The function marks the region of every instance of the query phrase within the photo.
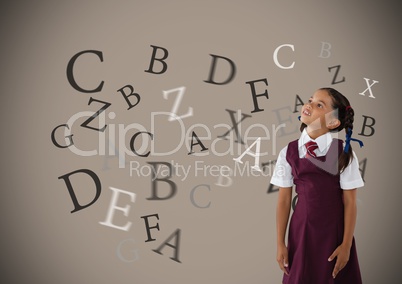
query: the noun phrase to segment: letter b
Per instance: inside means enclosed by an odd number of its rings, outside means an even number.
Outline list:
[[[376,121],[375,120],[373,117],[363,115],[364,119],[362,128],[361,133],[357,133],[360,135],[368,137],[373,135],[375,132],[374,126]],[[365,130],[367,127],[371,129],[370,133],[367,134],[366,135]],[[367,121],[369,119],[371,119],[371,124],[368,124]]]
[[[152,57],[151,60],[150,65],[148,70],[145,70],[145,72],[156,74],[162,74],[166,72],[168,66],[166,62],[164,61],[168,56],[168,50],[162,47],[155,46],[151,45],[151,46],[153,49]],[[157,72],[153,70],[153,68],[155,60],[160,62],[161,64],[162,62],[162,70]],[[161,58],[156,58],[157,49],[161,49],[164,53],[163,57]]]
[[[152,173],[152,196],[146,199],[149,200],[166,200],[171,198],[176,194],[177,188],[176,184],[171,180],[170,179],[172,176],[173,168],[171,164],[167,162],[148,162],[148,164],[152,165],[153,168]],[[157,183],[162,181],[165,182],[170,185],[170,194],[164,197],[162,197],[158,196],[158,188]],[[169,175],[165,177],[161,178],[162,177],[157,177],[158,169],[157,164],[163,165],[168,167],[168,169]]]

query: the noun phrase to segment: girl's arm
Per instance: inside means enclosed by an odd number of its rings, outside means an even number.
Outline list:
[[[357,191],[358,190],[355,189],[351,190],[345,190],[343,191],[344,201],[344,231],[343,242],[342,244],[346,246],[350,249],[352,245],[352,243],[356,222],[357,214],[357,210],[356,199]]]
[[[357,208],[356,201],[357,189],[343,191],[344,205],[344,231],[343,240],[342,244],[338,247],[330,257],[328,261],[332,261],[337,256],[337,260],[333,272],[333,277],[335,278],[338,272],[345,267],[349,259],[350,251],[352,244],[353,237],[355,228],[357,213]]]
[[[285,242],[285,238],[288,221],[290,213],[291,204],[292,198],[292,187],[279,187],[279,193],[276,212],[277,241],[277,261],[282,271],[286,274],[288,274],[286,267],[288,267],[288,253]]]

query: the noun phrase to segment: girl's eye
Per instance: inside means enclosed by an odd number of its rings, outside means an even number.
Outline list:
[[[321,105],[320,103],[316,105],[320,108],[324,107],[322,105],[322,104]]]

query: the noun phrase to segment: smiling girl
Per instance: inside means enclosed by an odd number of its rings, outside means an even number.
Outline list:
[[[279,186],[279,193],[277,207],[277,262],[284,273],[283,284],[326,284],[330,283],[355,284],[362,284],[354,237],[354,231],[357,213],[356,200],[356,188],[364,186],[360,173],[358,160],[350,145],[351,140],[358,141],[362,145],[361,141],[351,138],[352,133],[354,112],[346,98],[333,88],[321,88],[315,92],[308,102],[302,107],[300,119],[302,123],[300,129],[302,133],[299,139],[291,142],[279,153],[274,173],[271,180],[272,184]],[[285,237],[291,208],[293,184],[298,195],[298,199],[289,226],[287,247],[285,241]],[[346,133],[346,142],[333,138],[329,132],[338,132],[344,129]]]

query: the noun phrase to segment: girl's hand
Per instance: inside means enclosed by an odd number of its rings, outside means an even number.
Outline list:
[[[339,245],[329,258],[328,261],[332,261],[335,257],[337,258],[335,266],[332,274],[333,278],[335,278],[340,270],[342,270],[346,265],[349,259],[350,255],[350,248],[349,248],[345,245]]]
[[[286,246],[284,245],[286,244],[282,244],[277,246],[277,261],[281,270],[287,275],[289,275],[288,270],[288,251]]]

